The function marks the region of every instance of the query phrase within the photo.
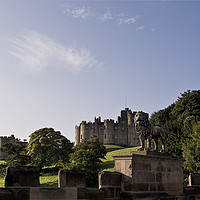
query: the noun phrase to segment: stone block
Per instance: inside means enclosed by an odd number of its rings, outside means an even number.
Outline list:
[[[77,199],[90,200],[88,199],[95,200],[104,200],[104,191],[96,189],[79,188],[78,188],[77,189]]]
[[[77,188],[73,187],[69,187],[55,188],[40,188],[36,187],[34,188],[30,188],[30,200],[77,200]]]
[[[191,173],[189,176],[189,186],[200,186],[200,173]]]
[[[60,170],[58,174],[58,187],[81,187],[85,188],[86,186],[85,172],[82,170]]]
[[[117,172],[114,172],[104,171],[100,173],[99,174],[99,188],[103,187],[104,186],[121,186],[122,176],[123,175]]]
[[[14,200],[12,198],[12,194],[9,190],[4,188],[0,188],[0,200]]]
[[[38,167],[32,166],[17,166],[15,167],[8,167],[6,171],[5,184],[6,188],[8,186],[24,186],[35,187],[39,187],[40,183],[39,182],[39,176],[40,170]]]

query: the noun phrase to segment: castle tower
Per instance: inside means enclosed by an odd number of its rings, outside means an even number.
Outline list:
[[[137,133],[135,130],[134,121],[134,117],[136,113],[137,112],[133,112],[128,108],[124,109],[126,110],[121,110],[120,116],[118,116],[117,120],[115,123],[113,119],[107,119],[103,121],[105,122],[101,122],[101,117],[95,118],[93,123],[91,122],[82,121],[80,125],[75,127],[75,146],[84,140],[86,140],[90,139],[91,135],[94,134],[98,137],[100,142],[104,144],[113,144],[123,146],[136,146],[140,145],[139,138]]]

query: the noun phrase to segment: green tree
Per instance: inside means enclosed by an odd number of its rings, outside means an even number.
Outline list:
[[[166,151],[171,154],[175,157],[182,158],[183,154],[183,145],[186,144],[189,139],[191,139],[191,134],[189,133],[193,132],[193,124],[199,121],[200,119],[200,90],[192,90],[194,91],[187,90],[189,91],[185,92],[179,97],[178,98],[176,102],[164,109],[154,113],[153,114],[150,121],[152,125],[156,125],[160,126],[165,130],[173,133],[176,134],[176,138],[169,134],[166,134]]]
[[[18,142],[15,144],[11,143],[7,143],[3,144],[2,148],[1,149],[3,152],[6,157],[7,155],[6,162],[7,166],[25,165],[26,165],[30,162],[30,158],[27,154],[26,156],[26,143],[22,142]]]
[[[31,164],[35,165],[41,168],[45,166],[50,166],[58,163],[59,162],[67,163],[69,160],[69,155],[72,151],[72,143],[58,131],[56,131],[52,128],[43,128],[36,131],[29,136],[30,138],[29,142],[27,146],[27,153],[31,158]]]
[[[102,143],[100,143],[98,137],[92,134],[91,139],[87,140],[82,140],[84,141],[80,143],[74,148],[74,152],[71,154],[70,155],[70,166],[68,166],[68,168],[73,169],[80,169],[85,171],[86,173],[86,182],[87,186],[91,187],[92,186],[96,186],[98,182],[98,173],[100,170],[100,163],[102,162],[101,159],[102,157],[103,159],[106,154],[106,149]]]
[[[200,121],[194,125],[193,126],[193,133],[191,134],[191,138],[187,140],[185,144],[183,144],[183,156],[185,160],[184,167],[185,169],[191,173],[192,172],[200,172]]]

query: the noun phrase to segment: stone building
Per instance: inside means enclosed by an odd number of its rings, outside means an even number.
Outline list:
[[[140,143],[138,135],[135,129],[134,122],[134,117],[136,113],[137,112],[133,112],[128,108],[124,109],[126,110],[121,110],[121,114],[118,117],[116,122],[112,119],[105,119],[102,123],[101,118],[102,117],[96,118],[96,116],[94,122],[90,122],[82,121],[79,126],[75,126],[75,145],[79,144],[82,140],[86,140],[90,138],[92,134],[95,134],[103,144],[108,144],[124,146],[136,146],[140,145]]]
[[[16,139],[15,139],[14,135],[9,136],[8,137],[6,136],[0,136],[0,160],[5,160],[6,158],[1,149],[3,146],[3,144],[8,143],[16,143]]]

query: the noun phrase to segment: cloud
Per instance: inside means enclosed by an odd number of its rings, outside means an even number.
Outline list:
[[[145,26],[139,26],[141,27],[137,27],[136,30],[144,30],[145,28]]]
[[[78,72],[87,68],[91,68],[98,64],[98,62],[94,56],[93,56],[89,50],[80,47],[64,46],[54,41],[54,40],[47,36],[38,32],[26,30],[20,37],[12,38],[11,43],[12,41],[12,47],[8,52],[15,57],[29,70],[36,72],[40,72],[44,70],[49,67],[53,67],[69,69]]]
[[[68,4],[64,4],[61,6],[65,9],[63,9],[63,13],[67,14],[67,15],[72,17],[75,18],[81,19],[82,22],[84,22],[89,18],[93,16],[93,14],[91,13],[89,8],[84,6],[80,7],[75,6],[75,5]]]
[[[129,24],[127,25],[132,24],[134,24],[140,17],[139,16],[131,17],[126,16],[124,17],[119,18],[118,22],[119,20],[119,25],[124,24]]]
[[[127,14],[121,13],[115,13],[111,11],[111,10],[107,8],[103,13],[104,14],[99,14],[92,12],[91,12],[89,7],[83,6],[79,7],[74,5],[68,4],[62,4],[63,13],[64,13],[73,18],[82,20],[81,21],[81,22],[85,22],[89,19],[93,19],[104,22],[107,21],[113,21],[119,25],[125,24],[127,25],[134,24],[140,17],[139,15],[135,16],[136,17],[125,15]]]

